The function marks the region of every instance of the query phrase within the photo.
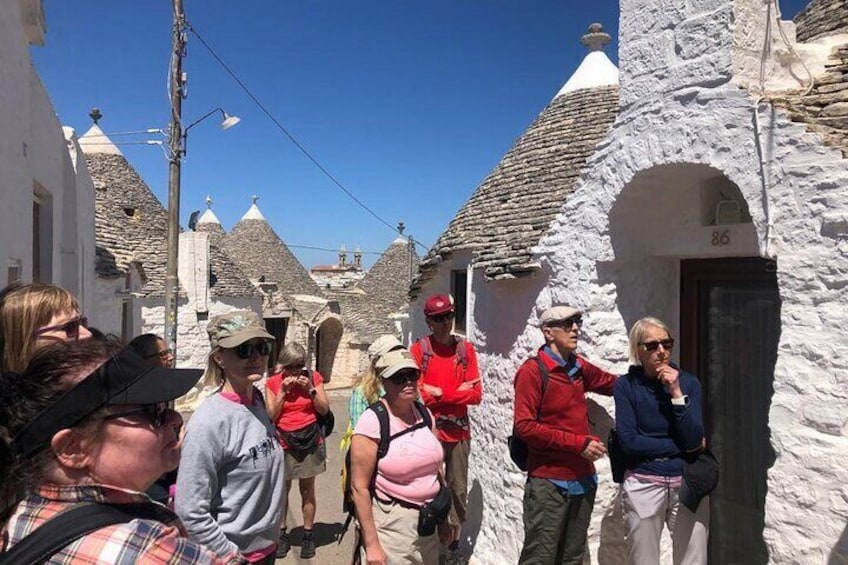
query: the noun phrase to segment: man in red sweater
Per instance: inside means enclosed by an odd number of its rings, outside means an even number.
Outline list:
[[[449,522],[452,527],[452,538],[448,546],[450,553],[457,553],[460,529],[466,518],[467,492],[467,475],[471,433],[467,406],[480,404],[482,397],[482,387],[474,348],[469,342],[452,334],[453,322],[455,311],[451,297],[444,295],[434,295],[426,300],[424,310],[427,324],[432,333],[413,344],[410,350],[421,368],[421,376],[419,383],[421,398],[434,415],[437,435],[444,449],[447,482],[453,495]]]
[[[567,306],[554,306],[541,314],[540,323],[545,342],[535,357],[524,362],[515,375],[514,434],[528,445],[528,475],[523,502],[525,537],[519,565],[566,564],[578,565],[582,563],[597,484],[597,477],[593,462],[605,455],[606,449],[598,437],[591,435],[588,419],[585,392],[589,391],[611,396],[616,376],[600,369],[575,354],[582,320],[581,312]]]

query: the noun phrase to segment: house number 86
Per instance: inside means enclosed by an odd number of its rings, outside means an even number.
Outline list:
[[[714,246],[727,246],[730,242],[730,236],[727,230],[722,232],[716,231],[712,232],[712,236],[711,243]]]

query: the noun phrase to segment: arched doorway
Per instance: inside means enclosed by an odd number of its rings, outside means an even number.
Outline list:
[[[616,304],[628,328],[640,317],[653,314],[669,323],[681,346],[674,356],[683,369],[696,374],[702,382],[704,416],[709,444],[721,463],[721,483],[711,499],[710,559],[712,563],[768,563],[768,553],[762,537],[768,470],[774,462],[768,423],[780,327],[780,303],[774,262],[759,257],[758,236],[740,189],[718,170],[699,164],[663,165],[638,173],[620,194],[609,215],[613,259],[597,264],[600,278],[616,285]]]
[[[339,346],[343,332],[343,327],[340,320],[336,316],[331,316],[322,321],[317,330],[315,338],[316,348],[315,356],[316,360],[316,368],[324,378],[325,382],[329,382],[332,378],[334,366]]]

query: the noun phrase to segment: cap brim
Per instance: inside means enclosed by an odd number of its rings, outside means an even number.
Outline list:
[[[414,360],[404,360],[385,369],[380,372],[380,377],[384,379],[389,378],[398,372],[404,369],[413,369],[416,371],[420,371],[418,366]]]
[[[203,375],[203,371],[198,369],[151,368],[148,372],[138,377],[136,381],[125,390],[111,397],[108,401],[109,405],[126,404],[151,404],[170,401],[179,398],[191,390],[197,383]]]
[[[455,311],[454,307],[449,305],[447,307],[426,312],[425,311],[425,316],[434,316],[446,313]]]
[[[217,343],[218,346],[224,348],[233,348],[245,342],[255,338],[260,338],[270,340],[275,340],[274,336],[264,330],[257,328],[250,328],[219,340]]]

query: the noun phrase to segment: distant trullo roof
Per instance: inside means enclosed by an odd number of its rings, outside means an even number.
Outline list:
[[[142,291],[145,295],[160,296],[164,294],[165,275],[167,256],[167,212],[146,184],[112,141],[95,123],[79,140],[95,187],[96,274],[102,278],[124,277],[131,262],[140,264],[146,279]],[[256,290],[249,281],[224,255],[215,245],[210,245],[210,291],[212,296],[245,297],[256,297]]]
[[[591,50],[579,68],[550,103],[522,135],[461,209],[422,261],[417,278],[413,281],[412,294],[416,294],[437,269],[440,263],[459,250],[473,251],[475,266],[483,269],[486,277],[492,279],[525,275],[537,269],[532,250],[557,214],[574,187],[588,158],[593,154],[598,143],[604,139],[618,114],[618,89],[617,72],[610,71],[614,66],[600,49],[609,39],[599,24],[593,24],[581,40]]]
[[[224,239],[224,250],[252,281],[262,280],[275,283],[284,295],[307,295],[323,297],[323,292],[265,219],[253,198],[254,202],[245,214]]]
[[[398,237],[388,247],[363,278],[352,290],[340,290],[332,295],[338,299],[342,314],[343,323],[353,329],[359,341],[368,344],[381,334],[397,334],[397,329],[389,315],[406,313],[409,305],[408,291],[410,283],[419,263],[419,257],[407,238]]]

